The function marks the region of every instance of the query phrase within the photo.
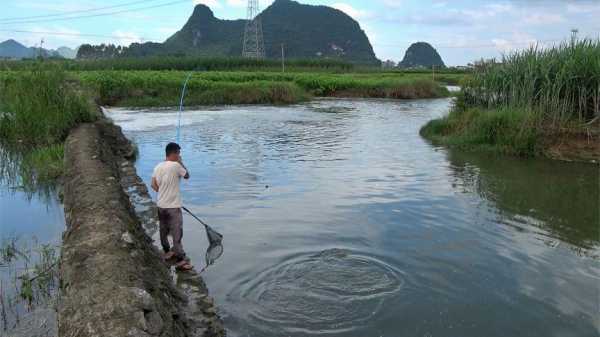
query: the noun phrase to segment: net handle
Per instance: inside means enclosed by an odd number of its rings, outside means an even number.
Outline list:
[[[183,207],[181,208],[193,217],[199,222],[203,225],[208,228],[211,228],[208,225],[195,215],[188,209],[186,207],[182,206]]]

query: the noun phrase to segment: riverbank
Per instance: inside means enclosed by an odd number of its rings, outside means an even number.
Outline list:
[[[279,104],[291,104],[306,101],[313,97],[352,97],[409,99],[447,97],[449,93],[441,82],[434,82],[429,74],[397,74],[391,73],[349,74],[250,72],[237,71],[233,72],[196,72],[191,74],[184,100],[185,105]],[[87,71],[73,73],[74,77],[78,78],[84,86],[92,88],[100,105],[150,107],[165,107],[179,105],[183,83],[190,73],[179,71]]]
[[[428,122],[421,130],[421,135],[437,143],[469,150],[482,150],[521,156],[544,156],[554,159],[599,163],[600,157],[600,65],[596,60],[600,59],[600,40],[582,40],[572,44],[564,44],[550,48],[542,49],[535,47],[506,56],[500,62],[492,61],[480,64],[464,86],[448,116]]]
[[[72,131],[65,145],[65,173],[64,200],[67,229],[64,233],[60,267],[61,291],[61,304],[59,308],[59,336],[131,336],[223,336],[225,332],[204,284],[198,274],[186,275],[178,281],[179,287],[175,287],[167,265],[161,260],[159,251],[146,232],[124,188],[132,189],[138,185],[138,191],[149,199],[146,189],[133,168],[135,149],[116,126],[101,118],[98,122],[82,124]],[[193,290],[196,296],[187,296],[181,289]],[[156,216],[150,215],[146,222],[156,222]]]
[[[600,160],[600,128],[598,123],[583,126],[577,125],[555,129],[550,126],[545,126],[539,115],[534,113],[508,109],[494,110],[474,108],[462,111],[453,108],[447,116],[429,122],[420,131],[421,135],[435,144],[453,147],[467,151],[482,151],[514,156],[529,157],[541,156],[557,160],[593,163],[598,164]]]

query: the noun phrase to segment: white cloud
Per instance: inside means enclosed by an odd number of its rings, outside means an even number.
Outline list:
[[[567,10],[569,13],[582,14],[590,14],[598,12],[600,12],[600,3],[569,3],[567,6]]]
[[[402,7],[403,3],[403,0],[383,0],[383,4],[388,7],[394,8],[398,8]]]
[[[247,6],[247,1],[245,0],[227,0],[227,5],[233,7],[243,8]]]
[[[135,42],[145,42],[145,41],[142,36],[141,36],[137,33],[129,31],[125,31],[117,30],[112,33],[112,34],[116,39],[116,43],[120,45],[128,45]]]
[[[484,7],[488,10],[488,15],[494,15],[511,11],[513,9],[512,5],[508,4],[500,3],[494,3],[492,4],[488,4]]]
[[[536,13],[528,15],[524,18],[524,22],[531,25],[544,25],[560,23],[564,21],[563,16],[559,14],[547,13]]]
[[[502,38],[491,39],[498,51],[504,53],[509,53],[515,50],[520,49],[526,48],[533,45],[538,45],[542,46],[536,39],[534,36],[521,32],[516,31],[512,33],[512,37],[509,40]]]
[[[357,9],[350,5],[346,3],[336,3],[330,6],[334,8],[335,8],[345,13],[355,19],[359,19],[372,17],[372,13],[368,11],[364,10]]]

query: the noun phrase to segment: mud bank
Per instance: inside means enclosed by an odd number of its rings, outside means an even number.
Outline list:
[[[58,315],[59,337],[80,336],[225,336],[225,331],[204,283],[198,274],[174,275],[160,259],[160,255],[149,234],[157,228],[156,209],[143,182],[137,175],[134,166],[135,149],[123,135],[120,128],[104,119],[92,124],[83,124],[72,131],[65,145],[64,205],[67,228],[64,234],[60,270],[61,283]]]

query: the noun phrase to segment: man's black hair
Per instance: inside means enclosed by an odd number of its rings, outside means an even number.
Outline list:
[[[177,153],[179,152],[181,148],[180,147],[177,143],[170,143],[166,146],[166,150],[165,150],[167,158],[170,154]]]

